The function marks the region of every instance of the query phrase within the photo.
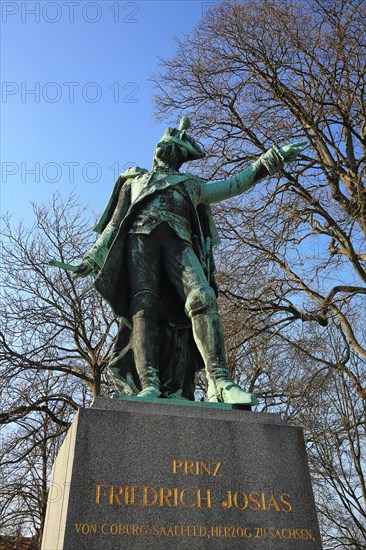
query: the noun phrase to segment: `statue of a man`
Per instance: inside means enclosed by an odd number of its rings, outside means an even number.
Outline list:
[[[246,392],[230,379],[226,361],[222,325],[218,314],[213,269],[212,247],[219,240],[210,209],[210,204],[241,194],[267,175],[272,175],[282,168],[284,161],[292,161],[303,148],[304,143],[297,143],[279,148],[274,146],[246,169],[229,179],[207,183],[198,177],[179,171],[183,163],[204,157],[205,153],[201,145],[186,132],[191,123],[185,116],[178,129],[168,128],[155,148],[153,167],[151,172],[137,167],[130,169],[119,177],[108,205],[96,229],[101,235],[78,267],[76,275],[84,276],[93,272],[96,276],[95,287],[110,304],[116,314],[126,320],[127,325],[132,326],[132,343],[134,367],[139,380],[137,397],[181,396],[192,399],[192,390],[187,396],[183,387],[184,373],[173,385],[168,379],[174,377],[174,365],[170,367],[170,375],[165,375],[161,358],[162,348],[168,344],[164,339],[163,325],[187,326],[204,367],[208,385],[208,400],[219,402],[252,405],[258,403],[255,395]],[[182,347],[179,354],[185,353]]]

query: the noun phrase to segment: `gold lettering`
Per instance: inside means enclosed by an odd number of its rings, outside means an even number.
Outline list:
[[[109,499],[108,501],[110,505],[113,505],[115,500],[115,503],[119,506],[121,506],[121,501],[119,497],[123,491],[123,487],[119,486],[109,485]]]
[[[290,512],[293,508],[290,500],[290,496],[287,492],[280,495],[269,495],[262,491],[252,491],[249,493],[242,491],[235,491],[229,490],[227,493],[226,498],[222,499],[221,506],[224,509],[229,509],[234,507],[240,510],[244,510],[248,508],[253,511],[258,511],[262,510],[264,511],[274,509],[278,512]]]
[[[162,507],[164,506],[164,502],[167,506],[171,507],[170,497],[172,496],[172,491],[170,488],[166,488],[162,487],[159,491],[159,506]],[[164,491],[166,491],[166,493],[164,496]]]
[[[221,477],[221,473],[219,471],[221,466],[221,462],[210,462],[187,460],[183,460],[173,459],[171,462],[173,475],[176,475],[180,472],[186,475],[191,475],[196,476],[205,474],[209,476],[216,477]]]
[[[143,489],[143,493],[142,506],[150,507],[156,504],[157,499],[158,495],[156,491],[153,487],[148,486],[144,486]],[[152,499],[149,503],[148,494],[149,490],[152,494]]]
[[[184,463],[184,473],[186,474],[191,473],[189,474],[194,475],[193,469],[194,465],[194,461],[190,460],[190,461],[185,460]]]
[[[112,535],[117,536],[115,535],[134,536],[147,536],[149,533],[149,528],[147,525],[129,524],[111,524],[105,523],[101,525],[101,533],[104,535]]]
[[[229,490],[227,494],[227,496],[226,500],[222,500],[221,504],[222,508],[227,509],[231,508],[232,506],[232,491]]]
[[[125,489],[125,500],[126,505],[131,506],[143,506],[142,501],[142,497],[141,493],[143,492],[143,488],[141,486],[137,486],[133,485],[134,486],[127,486]],[[126,490],[127,492],[127,499],[126,496]]]
[[[211,475],[211,471],[210,467],[211,463],[210,462],[208,466],[207,467],[206,463],[201,461],[200,464],[200,470],[201,476],[204,471],[210,476]]]
[[[96,524],[80,523],[75,523],[75,529],[78,534],[88,535],[89,534],[96,534],[97,530],[97,528]]]
[[[96,493],[95,502],[96,504],[100,504],[100,497],[105,497],[107,496],[106,493],[102,492],[101,489],[103,487],[107,487],[106,485],[98,484],[96,486]]]
[[[207,489],[206,493],[206,497],[202,496],[201,493],[201,489],[198,489],[197,492],[197,507],[200,508],[201,508],[202,501],[206,501],[207,505],[207,508],[211,508],[211,494],[210,489]]]
[[[232,537],[235,538],[235,537],[242,538],[251,538],[252,536],[252,532],[251,528],[244,528],[246,529],[239,527],[232,529]]]
[[[290,529],[286,528],[288,529],[282,529],[280,538],[285,539],[283,540],[293,539],[297,540],[301,538],[300,534],[300,530],[296,529]]]
[[[280,500],[283,505],[280,509],[284,512],[289,512],[292,510],[292,506],[290,503],[285,497],[289,498],[290,496],[289,494],[285,493],[284,493],[280,496]]]
[[[175,476],[177,474],[177,470],[181,468],[182,468],[183,464],[182,461],[173,459],[172,462],[172,472]]]
[[[233,498],[234,506],[239,509],[242,510],[246,509],[248,505],[248,499],[247,495],[243,492],[241,491],[237,491],[239,492],[234,493]],[[238,495],[242,495],[242,498],[243,502],[241,506],[238,502]]]
[[[249,507],[251,510],[256,511],[260,509],[261,507],[261,505],[257,497],[256,499],[255,496],[258,497],[259,497],[259,493],[254,491],[249,494],[249,503],[250,501]]]
[[[127,504],[131,506],[134,506],[135,504],[135,492],[136,486],[130,486],[130,496],[129,500]]]
[[[269,511],[273,506],[275,508],[277,512],[280,512],[280,509],[278,505],[274,495],[273,494],[270,498],[268,508]]]
[[[194,527],[190,525],[187,525],[187,536],[190,537],[194,536]]]
[[[195,494],[195,491],[191,489],[183,489],[180,493],[180,503],[183,507],[188,508],[192,508],[196,506],[196,502],[192,502],[191,504],[187,504],[184,499],[185,493],[188,492]]]
[[[267,529],[258,527],[256,528],[255,529],[255,538],[257,539],[262,538],[266,538],[266,530]]]
[[[265,494],[262,490],[261,495],[262,509],[265,510],[266,510]]]

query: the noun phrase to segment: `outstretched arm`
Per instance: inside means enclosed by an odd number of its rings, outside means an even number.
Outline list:
[[[89,251],[84,256],[81,263],[77,265],[73,275],[76,277],[84,277],[93,274],[98,274],[104,263],[108,254],[109,250],[116,235],[119,227],[128,209],[130,202],[130,192],[131,188],[129,184],[125,183],[120,190],[117,204],[110,221]]]
[[[285,162],[292,162],[296,157],[304,148],[307,142],[297,142],[283,147],[274,146],[261,156],[251,165],[234,176],[227,179],[213,182],[204,186],[202,190],[202,201],[208,203],[214,203],[243,193],[265,177],[269,175],[273,175],[280,170],[281,170]]]

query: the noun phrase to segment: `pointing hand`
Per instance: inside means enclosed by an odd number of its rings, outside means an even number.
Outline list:
[[[306,147],[307,143],[306,141],[301,141],[303,142],[296,142],[279,148],[281,154],[286,162],[290,162],[294,161],[299,153]]]

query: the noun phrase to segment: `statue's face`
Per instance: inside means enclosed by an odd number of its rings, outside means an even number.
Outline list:
[[[154,158],[154,163],[157,164],[164,163],[172,168],[177,169],[182,165],[185,160],[185,157],[181,149],[177,143],[163,141],[158,143],[155,149]]]

